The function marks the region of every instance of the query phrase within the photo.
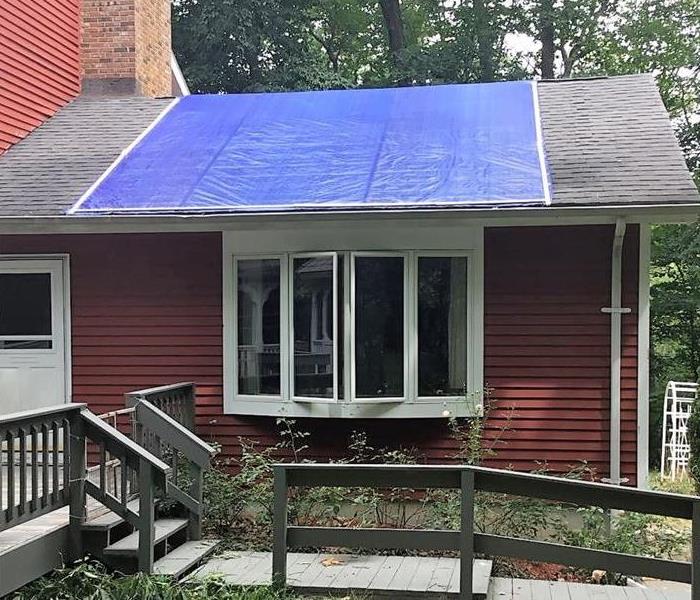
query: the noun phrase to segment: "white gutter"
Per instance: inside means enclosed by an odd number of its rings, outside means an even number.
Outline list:
[[[631,308],[622,308],[622,254],[626,224],[624,218],[618,218],[616,222],[612,251],[611,300],[611,307],[602,308],[602,312],[611,314],[610,411],[610,460],[609,477],[606,481],[614,485],[618,485],[628,480],[621,478],[621,368],[622,314],[631,313]]]

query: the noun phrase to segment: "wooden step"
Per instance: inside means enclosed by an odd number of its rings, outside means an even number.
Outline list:
[[[176,548],[154,563],[154,574],[163,575],[167,575],[178,578],[189,571],[214,551],[220,540],[200,540],[196,541],[189,541]]]
[[[110,511],[88,519],[82,526],[84,530],[107,531],[125,522],[125,519],[111,511]],[[128,503],[128,508],[137,514],[139,510],[139,499],[137,498]]]
[[[139,536],[139,532],[137,531],[104,548],[103,555],[114,556],[130,556],[138,554]],[[155,522],[155,545],[163,541],[188,526],[188,519],[160,519]]]

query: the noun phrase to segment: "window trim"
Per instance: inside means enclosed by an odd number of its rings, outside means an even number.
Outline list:
[[[338,291],[338,260],[339,252],[328,251],[324,252],[291,252],[287,254],[288,266],[288,287],[287,291],[289,299],[288,310],[288,337],[286,341],[289,352],[289,397],[292,402],[328,404],[336,404],[339,400],[338,355],[338,316],[336,308]],[[331,305],[333,310],[333,353],[332,357],[333,373],[333,398],[326,398],[295,395],[294,382],[295,378],[294,325],[294,260],[298,258],[329,257],[333,260],[333,280],[332,301]],[[284,345],[282,336],[279,344]]]

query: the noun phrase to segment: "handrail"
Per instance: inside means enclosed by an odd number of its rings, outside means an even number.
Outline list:
[[[58,414],[67,414],[72,412],[79,411],[87,405],[78,403],[70,403],[66,404],[54,405],[53,406],[30,410],[6,414],[0,416],[0,428],[10,424],[15,427],[26,421],[37,420],[50,416]]]
[[[274,465],[273,582],[278,588],[286,584],[286,556],[288,547],[313,546],[340,546],[383,549],[398,548],[430,550],[460,550],[460,598],[472,598],[472,564],[474,552],[596,569],[605,564],[617,571],[692,583],[692,600],[700,600],[700,497],[619,487],[590,482],[471,466],[449,465],[352,465],[295,463]],[[581,505],[590,505],[660,515],[692,519],[692,562],[674,561],[505,536],[474,533],[474,496],[477,491],[496,492]],[[459,489],[461,493],[460,508],[461,530],[424,530],[317,527],[293,527],[287,525],[287,496],[289,487],[357,487],[426,489],[430,488]]]
[[[140,400],[146,400],[170,416],[191,431],[195,431],[195,409],[196,387],[193,382],[182,382],[129,392],[125,394],[125,405],[129,407],[133,406]]]
[[[170,463],[171,473],[166,485],[166,495],[186,508],[188,515],[188,539],[199,540],[202,536],[204,470],[209,468],[211,459],[215,454],[215,450],[194,434],[194,407],[195,387],[191,382],[158,387],[125,394],[125,403],[134,409],[134,439],[150,452],[158,456],[163,456]],[[179,479],[181,456],[189,463],[189,476],[183,484]]]
[[[70,468],[72,484],[70,526],[72,554],[80,556],[82,549],[80,529],[85,520],[86,494],[93,497],[138,529],[139,533],[138,552],[139,571],[151,573],[154,561],[155,519],[154,504],[156,489],[166,490],[170,466],[87,409],[81,412],[80,435],[71,436],[72,447]],[[85,450],[88,439],[95,442],[99,449],[99,484],[86,478]],[[107,478],[107,466],[113,462],[108,456],[117,457],[120,467],[120,479],[119,492],[109,489]],[[138,512],[128,503],[137,489],[139,494]]]

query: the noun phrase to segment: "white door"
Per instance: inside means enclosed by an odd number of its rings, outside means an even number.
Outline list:
[[[0,259],[0,414],[6,414],[64,403],[67,399],[66,386],[65,324],[63,260],[59,259]]]

